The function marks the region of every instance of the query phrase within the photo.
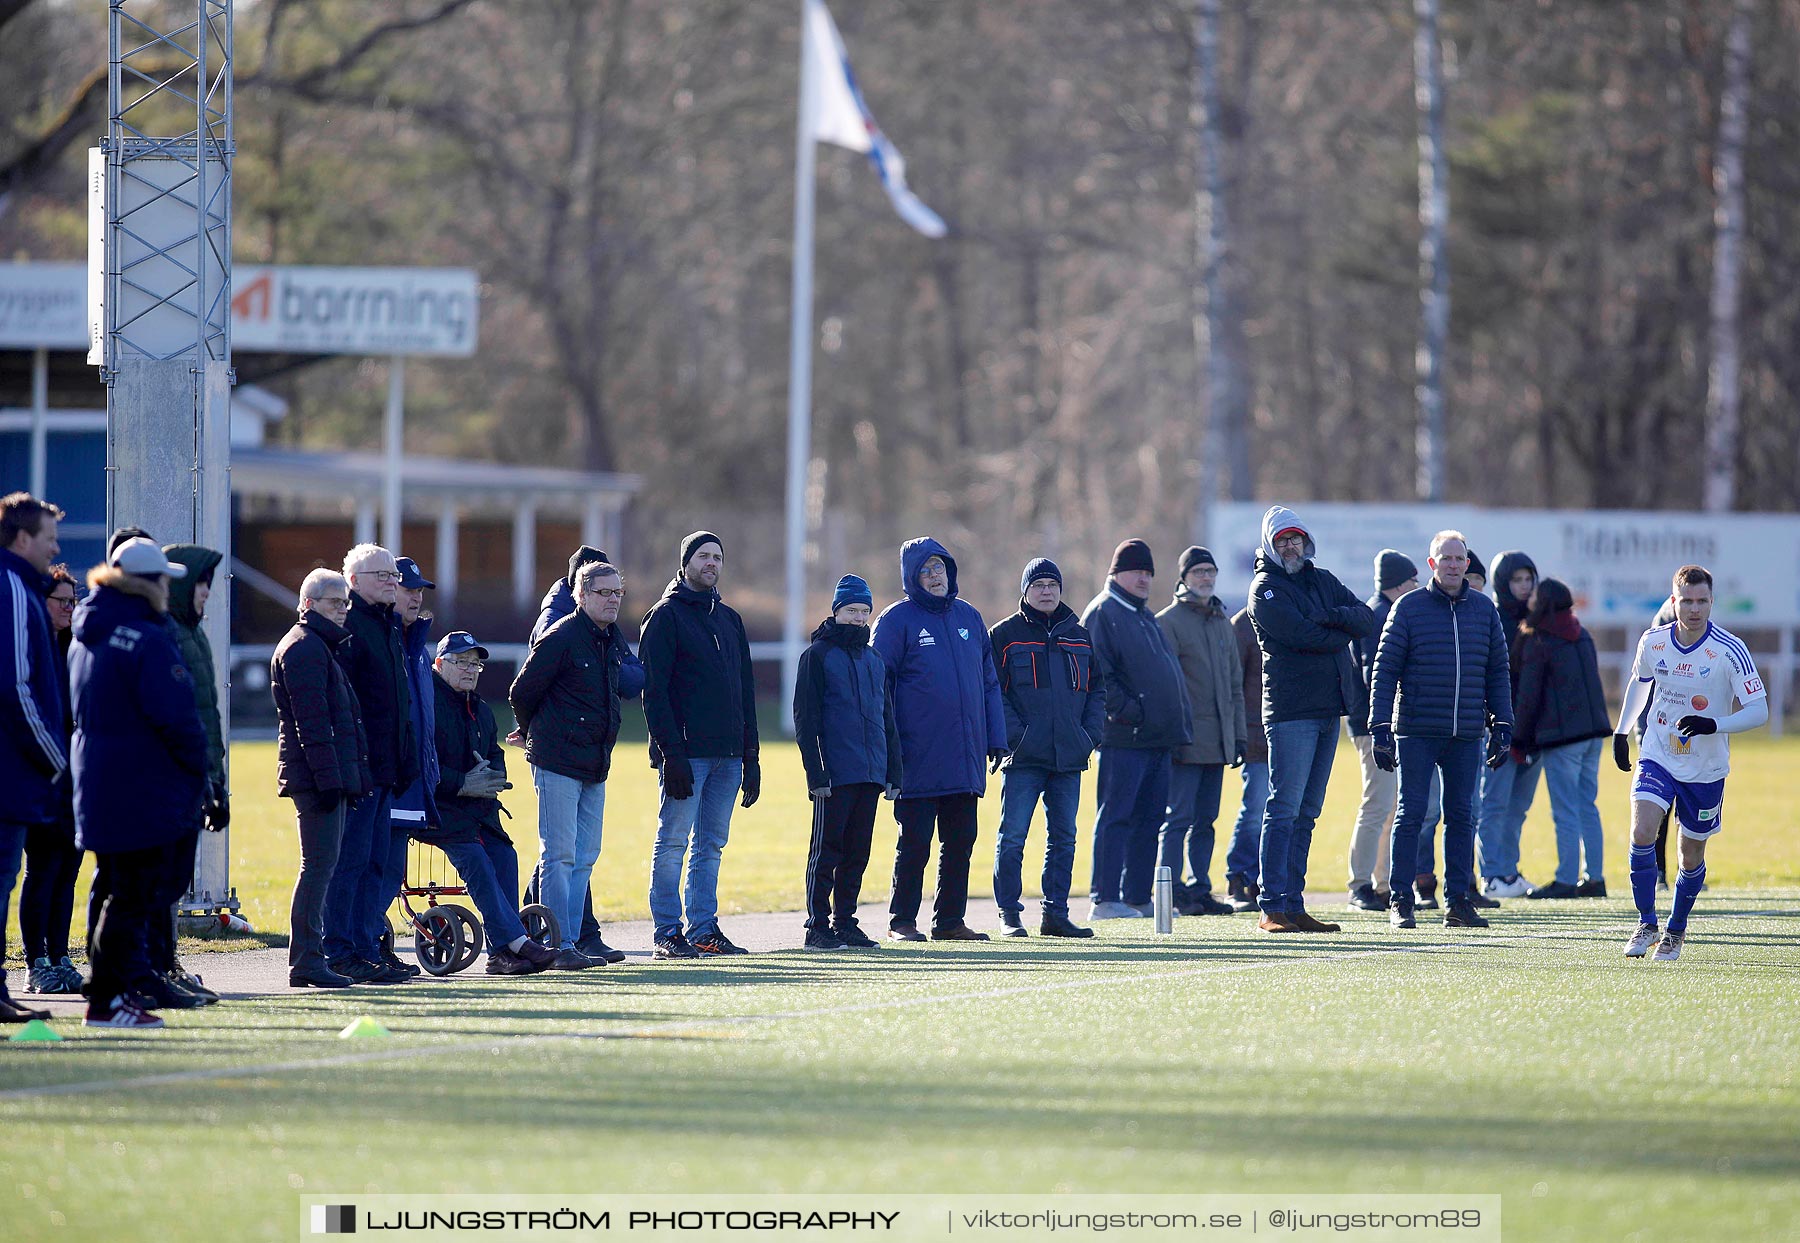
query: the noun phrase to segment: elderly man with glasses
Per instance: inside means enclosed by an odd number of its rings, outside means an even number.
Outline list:
[[[396,891],[384,882],[391,835],[392,801],[419,775],[420,759],[400,622],[395,609],[400,574],[393,553],[377,545],[363,544],[349,550],[342,566],[351,597],[346,627],[352,639],[342,657],[362,712],[374,789],[350,804],[346,814],[341,849],[325,900],[326,949],[333,970],[360,982],[396,984],[409,982],[410,972],[381,960],[380,933]]]
[[[526,975],[549,968],[558,956],[557,951],[530,939],[518,913],[518,858],[513,843],[501,826],[499,796],[511,786],[507,778],[504,750],[493,712],[475,689],[489,654],[468,631],[455,631],[437,643],[433,679],[433,746],[438,776],[435,803],[437,818],[412,827],[410,835],[442,850],[463,881],[482,918],[488,941],[487,973],[491,975]]]
[[[343,988],[356,981],[331,969],[324,950],[324,914],[327,890],[338,860],[348,804],[366,795],[372,786],[361,707],[337,655],[351,639],[344,625],[350,611],[350,586],[340,574],[324,568],[312,570],[301,587],[297,622],[279,643],[271,660],[271,686],[278,717],[277,793],[294,801],[302,858],[293,893],[290,918],[289,983],[291,987]]]

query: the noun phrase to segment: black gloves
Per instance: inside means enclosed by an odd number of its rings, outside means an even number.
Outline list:
[[[1247,749],[1245,744],[1239,743],[1236,747],[1234,753],[1234,757],[1230,763],[1230,767],[1234,769],[1240,768],[1245,764],[1247,757]]]
[[[1371,730],[1373,757],[1377,767],[1383,772],[1395,772],[1398,766],[1397,745],[1391,726],[1387,724],[1376,724]]]
[[[1676,728],[1684,738],[1691,738],[1695,736],[1716,734],[1718,725],[1715,719],[1696,714],[1682,716],[1676,723]]]
[[[1629,773],[1632,769],[1629,740],[1628,735],[1621,733],[1613,735],[1612,742],[1614,763],[1621,771]]]
[[[691,767],[686,759],[678,759],[665,757],[662,766],[662,785],[664,797],[672,801],[683,801],[694,796],[694,785]]]
[[[990,749],[988,753],[989,773],[997,773],[1001,765],[1010,753],[1004,749]]]
[[[1497,770],[1507,762],[1512,744],[1512,727],[1505,723],[1496,723],[1490,728],[1487,748],[1486,761],[1488,768]]]
[[[320,813],[329,813],[334,811],[345,801],[343,789],[316,791],[316,805],[315,810]]]
[[[746,809],[752,806],[760,796],[761,779],[760,762],[754,758],[746,758],[743,763],[743,770],[741,786],[742,793],[741,806]]]
[[[203,807],[203,825],[206,830],[215,832],[224,830],[230,823],[229,795],[222,783],[211,783]]]

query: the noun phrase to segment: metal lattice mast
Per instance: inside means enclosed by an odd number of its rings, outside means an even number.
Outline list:
[[[221,714],[229,735],[230,499],[229,468],[232,104],[232,0],[109,0],[109,132],[90,169],[100,200],[90,258],[100,307],[93,324],[96,362],[108,387],[108,523],[141,526],[161,544],[195,542],[223,553],[203,626],[215,654]],[[226,834],[203,834],[193,889],[183,903],[185,910],[216,910],[237,905],[229,887]]]

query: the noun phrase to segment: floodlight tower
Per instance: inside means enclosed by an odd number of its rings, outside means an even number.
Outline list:
[[[110,526],[138,525],[162,544],[193,542],[218,550],[226,557],[214,581],[203,627],[214,651],[221,716],[229,727],[230,559],[229,401],[233,379],[230,356],[232,101],[232,0],[110,0],[108,128],[103,148],[90,153],[90,361],[98,365],[108,390],[107,514]],[[226,833],[205,833],[184,912],[212,912],[237,906],[229,884]]]

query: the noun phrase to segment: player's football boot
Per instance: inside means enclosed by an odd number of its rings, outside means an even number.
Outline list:
[[[1643,958],[1658,940],[1661,930],[1654,924],[1640,924],[1624,949],[1624,956],[1631,958]]]
[[[1679,958],[1685,939],[1685,932],[1665,931],[1654,955],[1654,962],[1673,962]]]

